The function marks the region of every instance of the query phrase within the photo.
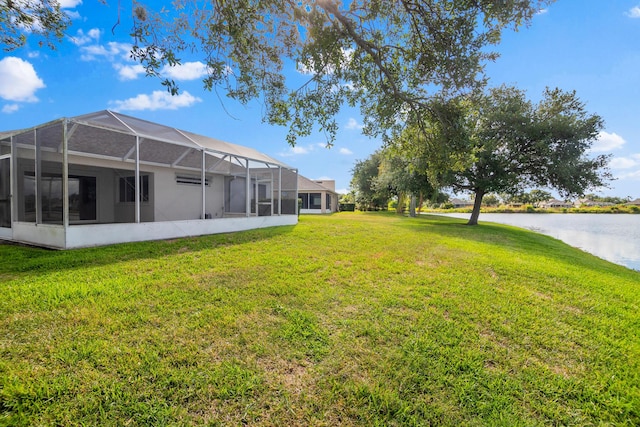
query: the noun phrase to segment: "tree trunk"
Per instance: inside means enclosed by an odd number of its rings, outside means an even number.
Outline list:
[[[404,205],[404,200],[405,196],[403,192],[399,192],[397,198],[398,196],[398,202],[396,208],[396,212],[397,214],[401,214],[403,213]]]
[[[481,205],[483,196],[484,196],[484,192],[480,190],[476,190],[475,195],[474,205],[472,213],[467,225],[477,225],[478,223],[478,219],[480,212]]]
[[[410,217],[416,217],[416,198],[414,194],[412,194],[410,200]]]

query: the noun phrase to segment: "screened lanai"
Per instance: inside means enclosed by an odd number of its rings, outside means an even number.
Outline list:
[[[0,238],[59,248],[67,248],[208,234],[279,225],[288,225],[297,223],[297,171],[290,167],[256,150],[135,118],[110,111],[102,111],[77,117],[61,119],[24,130],[0,133]]]

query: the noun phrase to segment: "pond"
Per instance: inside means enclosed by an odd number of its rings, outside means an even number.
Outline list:
[[[534,214],[523,213],[507,214],[489,214],[480,213],[479,222],[494,222],[516,226],[551,236],[599,257],[635,270],[640,270],[640,215],[628,214]],[[443,214],[447,216],[468,219],[471,214]]]

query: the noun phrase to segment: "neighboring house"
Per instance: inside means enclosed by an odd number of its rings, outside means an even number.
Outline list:
[[[469,207],[473,206],[474,203],[472,201],[459,199],[460,198],[453,198],[448,201],[453,205],[454,208],[460,208]]]
[[[560,200],[556,199],[552,199],[545,201],[538,204],[539,209],[540,208],[569,208],[573,207],[573,203]]]
[[[335,191],[335,181],[331,180],[311,180],[298,174],[298,198],[302,201],[300,211],[303,214],[320,214],[337,212],[338,208],[338,195]]]
[[[579,200],[575,202],[575,207],[596,207],[613,206],[614,204],[615,203],[597,201],[593,201],[589,199],[579,199]]]
[[[637,199],[627,202],[626,205],[636,206],[640,206],[640,198],[637,198]]]
[[[255,150],[109,111],[101,111],[76,117],[60,119],[28,129],[0,133],[0,239],[62,249],[210,234],[297,223],[297,170]]]

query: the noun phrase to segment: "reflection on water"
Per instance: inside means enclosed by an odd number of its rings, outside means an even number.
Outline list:
[[[531,214],[519,213],[517,214],[480,214],[479,222],[493,222],[517,226],[554,237],[606,260],[640,271],[640,215],[626,214]],[[445,216],[468,219],[471,214],[446,214]]]

